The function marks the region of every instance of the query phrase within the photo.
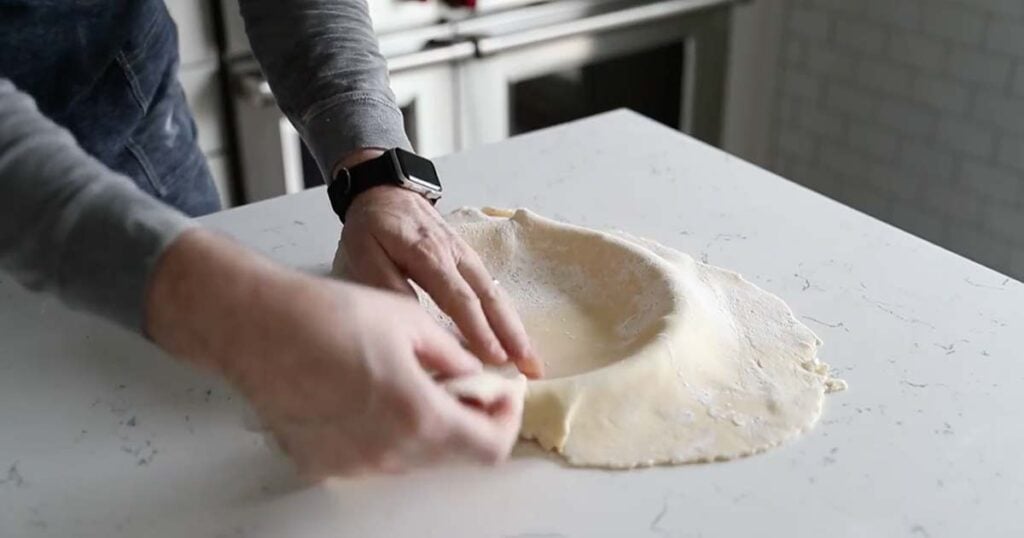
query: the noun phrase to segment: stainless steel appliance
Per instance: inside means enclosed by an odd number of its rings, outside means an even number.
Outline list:
[[[615,108],[628,107],[714,144],[720,136],[731,0],[553,0],[531,3],[521,0],[477,0],[475,9],[454,9],[432,2],[369,1],[391,76],[392,86],[405,117],[406,129],[418,153],[435,156]],[[237,13],[226,14],[240,172],[244,195],[249,202],[296,191],[321,182],[320,175],[293,128],[276,108],[269,88],[252,59]]]

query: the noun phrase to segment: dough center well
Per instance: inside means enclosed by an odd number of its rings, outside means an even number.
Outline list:
[[[533,346],[545,364],[547,378],[567,377],[599,369],[631,355],[641,343],[635,338],[623,338],[616,326],[616,321],[601,315],[597,309],[589,308],[566,298],[540,306],[525,307],[521,309],[522,319]]]

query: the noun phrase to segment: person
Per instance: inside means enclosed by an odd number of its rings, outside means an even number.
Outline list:
[[[519,403],[506,401],[483,410],[462,404],[443,390],[436,379],[476,373],[486,364],[512,362],[530,376],[540,376],[543,369],[509,300],[493,282],[477,255],[459,239],[422,195],[398,187],[380,186],[357,195],[348,207],[340,243],[358,284],[322,279],[282,267],[202,227],[190,218],[217,210],[216,191],[196,142],[196,131],[177,79],[177,32],[161,0],[109,0],[102,2],[0,1],[0,266],[29,288],[55,293],[65,302],[140,332],[174,356],[220,373],[242,391],[301,471],[311,477],[377,471],[396,471],[454,456],[496,463],[508,454],[517,434]],[[388,148],[410,148],[372,29],[365,0],[239,0],[249,39],[282,109],[301,134],[325,176],[372,159]],[[408,278],[417,283],[454,319],[466,343],[441,327],[411,298]]]

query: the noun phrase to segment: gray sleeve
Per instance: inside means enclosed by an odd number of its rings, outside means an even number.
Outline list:
[[[162,251],[184,230],[194,225],[191,220],[141,191],[130,180],[111,171],[82,150],[71,135],[42,115],[31,98],[17,89],[10,81],[0,78],[0,267],[28,288],[55,293],[69,305],[96,313],[134,330],[142,329],[144,294],[150,272]]]
[[[238,0],[250,42],[282,110],[296,127],[311,150],[325,177],[342,156],[357,148],[411,147],[404,130],[401,112],[390,89],[387,69],[372,28],[366,0]]]

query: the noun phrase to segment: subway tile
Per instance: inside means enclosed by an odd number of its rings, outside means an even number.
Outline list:
[[[896,32],[890,37],[888,48],[888,55],[895,60],[921,69],[930,72],[936,72],[943,69],[949,52],[946,44],[940,40],[921,35],[917,35],[906,32]]]
[[[937,121],[935,114],[924,106],[898,99],[885,99],[880,103],[877,115],[877,121],[881,124],[906,134],[918,136],[929,136],[934,132]]]
[[[943,112],[957,114],[965,113],[970,106],[971,98],[971,90],[954,80],[948,78],[936,77],[928,75],[920,75],[914,82],[912,94],[916,100],[936,108]]]
[[[977,124],[960,116],[945,116],[939,122],[937,132],[937,139],[939,143],[944,145],[956,152],[982,159],[991,157],[995,152],[995,135],[990,127]]]
[[[838,19],[836,22],[834,40],[838,45],[861,53],[876,54],[882,52],[886,45],[887,31],[879,25],[848,19]]]
[[[856,117],[870,117],[876,114],[881,100],[871,93],[846,83],[838,83],[834,82],[829,84],[825,101],[825,107]]]
[[[847,139],[851,147],[857,150],[870,155],[877,159],[887,159],[894,155],[896,151],[898,140],[894,134],[878,127],[862,121],[851,120],[847,132]]]
[[[998,161],[1002,164],[1011,167],[1017,173],[1022,175],[1022,180],[1024,180],[1024,138],[1009,136],[1004,136],[999,144],[998,155]]]
[[[968,189],[989,199],[1008,201],[1019,199],[1021,192],[1024,187],[1024,177],[1002,168],[993,166],[981,161],[967,160],[963,164],[962,172],[959,181]]]
[[[979,85],[987,88],[998,89],[1004,88],[1012,67],[1012,63],[1009,58],[989,52],[960,48],[956,48],[950,54],[947,65],[947,74],[957,79]]]
[[[900,160],[900,165],[910,172],[923,175],[926,183],[937,181],[950,182],[954,175],[954,162],[953,157],[949,152],[934,148],[932,145],[916,141],[904,144],[901,149]]]
[[[1024,57],[1024,22],[1019,20],[998,18],[991,21],[986,36],[986,43],[989,48],[996,51],[1006,53],[1018,57]]]
[[[983,93],[978,96],[975,102],[974,113],[976,120],[990,124],[1008,132],[1016,134],[1024,134],[1024,98],[1007,97],[1000,93]]]
[[[965,6],[932,2],[923,14],[923,27],[926,33],[938,37],[947,39],[964,44],[980,44],[984,38],[986,19],[984,15]]]
[[[817,9],[801,7],[798,7],[793,9],[789,15],[789,20],[788,27],[789,31],[804,38],[811,40],[823,41],[827,39],[829,34],[831,22],[826,12]]]
[[[859,82],[866,87],[892,95],[905,97],[912,94],[914,79],[912,73],[905,67],[880,59],[865,59],[859,64],[858,75]]]

